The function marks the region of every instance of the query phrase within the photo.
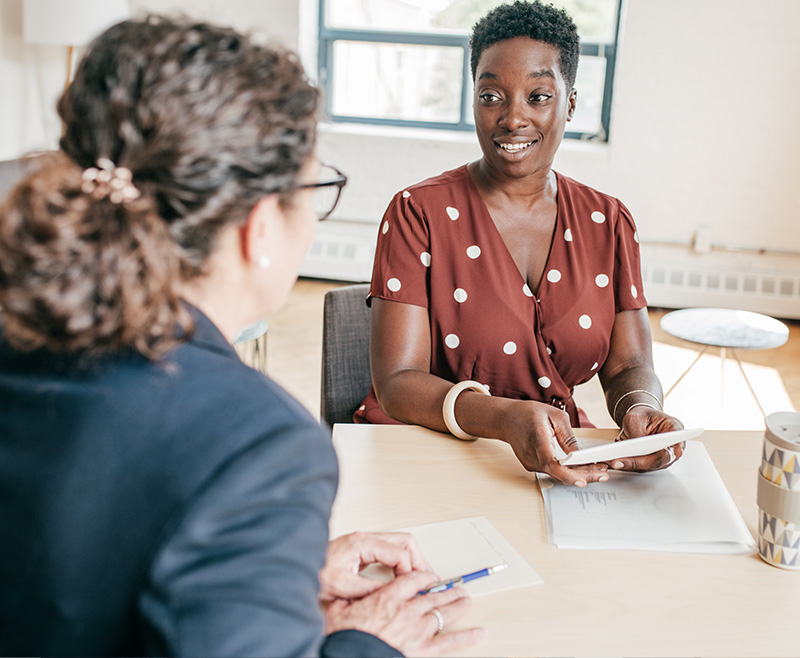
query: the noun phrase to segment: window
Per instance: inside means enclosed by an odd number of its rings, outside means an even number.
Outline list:
[[[503,3],[497,0],[320,0],[319,55],[320,82],[325,91],[328,117],[334,121],[464,130],[473,130],[471,74],[469,60],[469,32],[476,21],[493,7]],[[612,87],[621,0],[556,0],[554,4],[567,10],[576,22],[581,36],[581,58],[577,74],[578,107],[566,137],[607,141],[610,118]]]

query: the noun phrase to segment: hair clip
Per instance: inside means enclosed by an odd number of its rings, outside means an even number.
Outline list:
[[[81,175],[82,181],[81,190],[95,199],[100,200],[107,197],[112,203],[117,205],[140,198],[141,193],[132,182],[132,173],[127,167],[117,167],[110,159],[100,157],[97,161],[97,167],[91,167],[84,170]]]

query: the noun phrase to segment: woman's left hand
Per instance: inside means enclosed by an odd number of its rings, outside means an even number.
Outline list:
[[[333,539],[328,545],[325,564],[319,574],[321,588],[320,600],[324,603],[337,599],[359,599],[383,587],[385,583],[361,576],[359,572],[369,564],[378,563],[392,569],[396,576],[416,571],[431,572],[431,568],[422,555],[414,537],[408,533],[378,533],[356,532]]]
[[[680,420],[661,411],[645,406],[635,406],[624,416],[619,440],[630,438],[683,429],[683,425]],[[681,442],[666,449],[648,455],[618,459],[609,463],[609,467],[616,470],[639,472],[646,472],[660,470],[668,467],[680,458],[684,452],[685,443]]]

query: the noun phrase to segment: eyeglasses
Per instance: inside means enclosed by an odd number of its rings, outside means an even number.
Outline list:
[[[320,169],[320,182],[304,184],[297,186],[297,189],[313,189],[313,208],[317,215],[319,221],[323,221],[333,212],[339,200],[343,188],[347,182],[347,176],[333,166],[325,164],[321,164]]]

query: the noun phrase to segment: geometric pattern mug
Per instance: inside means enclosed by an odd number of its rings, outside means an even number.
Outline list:
[[[787,569],[800,569],[800,412],[777,412],[767,416],[758,486],[759,521],[758,528],[759,533],[758,550],[763,560],[774,566]]]

